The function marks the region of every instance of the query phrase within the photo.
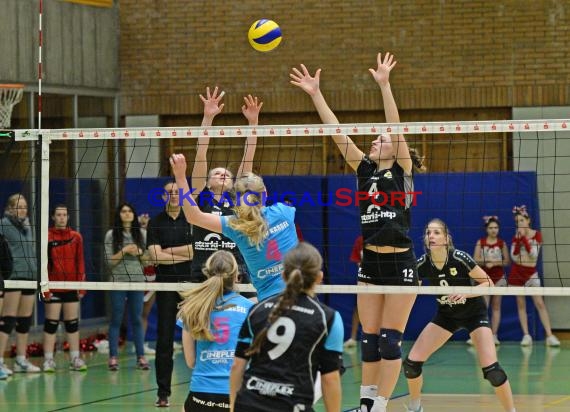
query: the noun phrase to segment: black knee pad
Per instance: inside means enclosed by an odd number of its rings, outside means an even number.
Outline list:
[[[362,333],[361,348],[361,357],[363,362],[376,362],[381,360],[381,356],[378,343],[379,339],[379,334],[374,334]]]
[[[403,333],[396,330],[390,329],[381,329],[380,332],[379,344],[380,354],[382,359],[390,360],[394,360],[401,359],[401,345]]]
[[[493,387],[498,387],[504,384],[507,380],[507,376],[505,372],[499,364],[500,363],[496,362],[482,369],[485,379],[491,383]]]
[[[76,319],[68,320],[64,320],[65,329],[67,333],[73,333],[78,332],[79,328],[79,321],[77,317]]]
[[[32,321],[32,315],[25,317],[17,317],[16,332],[19,333],[24,334],[28,333],[31,327]]]
[[[44,332],[48,334],[55,334],[57,331],[58,326],[59,322],[58,320],[49,319],[45,319],[44,324]]]
[[[410,360],[409,357],[405,357],[407,358],[403,361],[403,367],[405,375],[407,379],[414,379],[422,375],[422,369],[424,362],[414,361]]]
[[[3,316],[5,317],[0,317],[0,332],[10,335],[16,325],[16,317],[8,316]]]

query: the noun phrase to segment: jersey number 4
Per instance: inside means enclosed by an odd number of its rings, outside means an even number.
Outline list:
[[[280,317],[272,324],[267,333],[267,339],[272,343],[277,345],[267,353],[272,361],[276,359],[285,353],[292,343],[296,332],[296,326],[294,321],[287,317]]]
[[[282,259],[282,255],[280,251],[279,250],[278,244],[276,240],[272,239],[273,240],[269,240],[267,245],[266,252],[266,258],[267,260],[276,261],[281,261]]]

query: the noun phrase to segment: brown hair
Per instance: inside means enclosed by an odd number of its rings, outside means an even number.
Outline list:
[[[417,172],[426,172],[427,170],[426,166],[424,164],[425,156],[421,156],[416,148],[408,147],[409,152],[411,160],[412,160],[414,170]]]
[[[286,282],[286,289],[280,296],[275,305],[269,314],[266,327],[259,332],[245,354],[249,356],[260,352],[261,346],[265,342],[269,328],[280,317],[290,310],[295,303],[298,297],[302,292],[310,290],[314,285],[318,278],[321,271],[323,260],[318,250],[310,244],[305,242],[301,242],[294,248],[288,252],[284,258],[284,275]]]

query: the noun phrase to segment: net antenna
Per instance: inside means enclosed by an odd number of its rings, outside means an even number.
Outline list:
[[[23,96],[24,86],[23,84],[0,84],[0,129],[10,129],[10,123],[13,107],[21,101]]]

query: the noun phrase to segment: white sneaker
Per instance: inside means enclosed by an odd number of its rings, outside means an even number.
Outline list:
[[[419,409],[415,410],[411,409],[408,405],[404,405],[406,409],[406,412],[423,412],[423,406],[420,405]]]
[[[23,362],[19,362],[17,359],[14,363],[14,372],[17,373],[36,373],[41,372],[41,369],[37,366],[29,362],[27,358]]]
[[[343,346],[346,348],[352,348],[357,346],[357,341],[351,338],[344,342]]]
[[[56,368],[56,364],[53,358],[49,359],[46,359],[43,364],[43,371],[48,373],[52,373],[55,372]]]
[[[475,345],[474,344],[471,338],[470,338],[466,341],[466,345],[467,344],[471,346]]]
[[[0,380],[5,380],[10,376],[2,370],[0,368]]]
[[[7,367],[4,363],[0,363],[0,371],[4,374],[10,376],[13,374],[13,371]]]
[[[531,336],[527,334],[528,335],[524,335],[520,343],[521,346],[528,346],[532,345],[533,341],[533,340]]]
[[[493,335],[495,345],[497,346],[500,345],[500,342],[497,335]]]
[[[558,338],[554,335],[553,335],[546,337],[546,345],[548,346],[555,347],[559,347],[561,343],[560,342]]]
[[[145,343],[144,346],[144,354],[147,355],[152,355],[156,354],[156,353],[155,349],[151,348],[148,343]]]
[[[173,349],[176,350],[182,350],[183,346],[182,344],[176,341],[174,341],[173,345]]]
[[[87,366],[85,362],[79,357],[75,357],[70,363],[69,369],[73,371],[85,371],[87,370]]]

